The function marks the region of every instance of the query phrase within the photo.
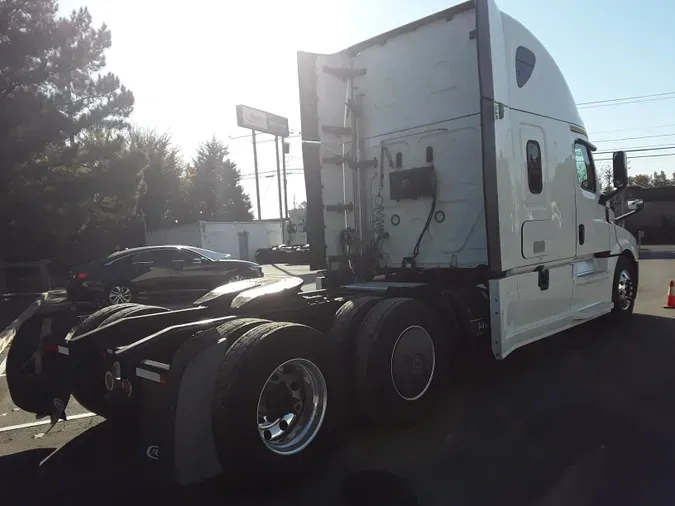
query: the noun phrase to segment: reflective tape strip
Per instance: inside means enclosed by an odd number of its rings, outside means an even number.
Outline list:
[[[69,349],[66,347],[62,346],[58,346],[58,352],[61,354],[65,355],[69,355]]]

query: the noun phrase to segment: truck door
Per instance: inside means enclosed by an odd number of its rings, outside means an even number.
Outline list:
[[[577,176],[576,199],[577,234],[576,257],[585,257],[610,250],[611,226],[607,219],[606,207],[599,204],[599,198],[602,190],[589,146],[583,141],[579,139],[574,143],[574,152]]]
[[[576,172],[576,186],[575,190],[576,204],[576,257],[574,267],[574,295],[572,303],[572,312],[579,311],[609,300],[611,295],[610,285],[613,274],[610,269],[609,259],[601,254],[611,251],[612,227],[608,220],[606,207],[600,204],[599,200],[602,190],[589,144],[584,139],[576,139],[574,143],[574,156]]]

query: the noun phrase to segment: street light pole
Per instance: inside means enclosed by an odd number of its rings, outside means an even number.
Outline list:
[[[252,129],[253,157],[254,155],[254,167],[255,179],[256,195],[258,218],[260,220],[262,219],[261,214],[260,191],[259,182],[258,165],[257,154],[256,131]]]
[[[280,167],[279,154],[279,145],[278,141],[279,137],[275,136],[276,165],[278,184],[279,206],[279,216],[283,221],[284,216],[283,214],[282,187],[281,171]]]
[[[286,160],[286,155],[288,151],[288,145],[285,141],[285,138],[282,138],[282,160],[283,182],[284,208],[285,214],[285,218],[289,219],[288,203],[287,186]]]

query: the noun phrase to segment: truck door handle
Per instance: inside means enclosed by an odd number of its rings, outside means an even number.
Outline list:
[[[579,244],[582,245],[584,244],[585,240],[585,226],[582,224],[578,226],[579,232]]]

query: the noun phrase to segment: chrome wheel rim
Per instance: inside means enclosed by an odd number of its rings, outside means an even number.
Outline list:
[[[117,285],[110,289],[108,298],[110,303],[114,305],[118,304],[127,303],[131,301],[132,297],[132,293],[130,289],[126,286],[122,285]]]
[[[405,329],[398,337],[393,348],[390,364],[390,371],[392,383],[397,394],[406,401],[415,401],[421,398],[428,390],[432,383],[435,371],[435,348],[432,337],[427,330],[420,326],[414,325]]]
[[[230,282],[234,282],[243,281],[245,278],[241,275],[234,275],[230,278]]]
[[[634,284],[628,271],[624,270],[620,273],[617,289],[618,302],[621,310],[628,310],[633,302],[635,297],[634,288]]]
[[[325,416],[327,403],[327,388],[325,379],[319,367],[308,359],[296,358],[285,362],[268,377],[260,394],[257,407],[257,419],[258,431],[264,445],[273,452],[280,455],[291,455],[301,452],[312,442],[320,430]]]

